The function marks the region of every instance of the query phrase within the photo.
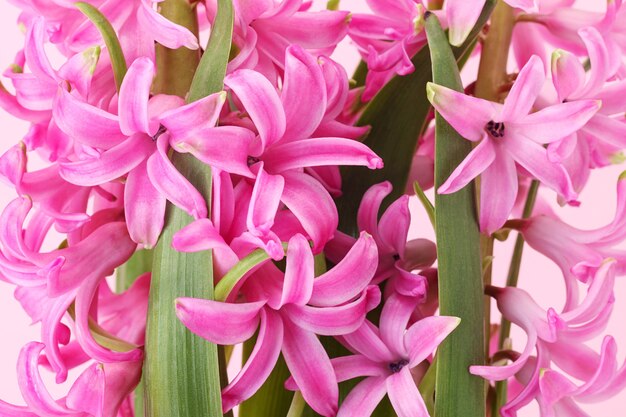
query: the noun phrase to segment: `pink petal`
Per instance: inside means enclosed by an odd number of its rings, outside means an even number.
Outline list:
[[[542,397],[550,407],[564,398],[567,397],[576,390],[576,386],[566,378],[559,373],[550,369],[546,369],[540,374],[539,383],[539,387]]]
[[[529,358],[534,349],[537,342],[537,333],[532,329],[527,329],[527,341],[526,346],[520,357],[510,364],[502,366],[471,366],[469,370],[471,374],[479,376],[491,381],[499,381],[507,379],[519,372],[523,367]]]
[[[380,238],[378,226],[378,215],[383,199],[392,192],[392,186],[390,182],[386,181],[372,186],[366,191],[361,201],[357,215],[357,223],[360,230],[365,231],[372,235],[376,241],[380,241]]]
[[[196,252],[208,250],[216,248],[224,248],[228,247],[223,238],[215,228],[211,220],[207,218],[203,218],[195,221],[186,226],[175,234],[172,240],[172,245],[177,251],[184,252]]]
[[[368,377],[353,388],[343,402],[336,417],[370,416],[374,411],[387,392],[386,381],[386,377]]]
[[[249,398],[260,388],[272,371],[280,354],[283,343],[284,336],[283,324],[280,316],[274,311],[270,309],[262,309],[260,312],[261,322],[256,344],[250,356],[237,376],[222,392],[222,407],[224,412],[228,411],[245,400]],[[229,319],[225,318],[227,324]]]
[[[340,165],[345,166],[351,165],[358,166],[366,166],[371,169],[379,169],[383,167],[383,160],[366,146],[355,140],[339,138],[317,138],[295,141],[278,145],[271,148],[262,159],[273,172],[281,172],[292,169],[307,167]]]
[[[543,109],[518,120],[513,124],[507,124],[507,130],[515,129],[516,135],[522,135],[539,143],[550,143],[568,136],[581,128],[597,113],[601,106],[601,102],[596,100],[580,100],[554,105]]]
[[[419,299],[414,297],[409,297],[394,293],[385,300],[380,318],[380,327],[381,337],[391,352],[404,359],[408,356],[408,352],[405,347],[404,337],[410,317],[415,310]]]
[[[410,361],[407,367],[412,368],[416,366],[428,357],[441,343],[460,324],[461,320],[455,317],[437,316],[432,316],[421,319],[410,327],[406,333],[404,340],[405,348],[408,352]]]
[[[364,291],[361,297],[350,303],[335,307],[313,307],[305,305],[300,305],[290,304],[283,307],[285,312],[291,321],[303,329],[319,335],[335,336],[336,335],[343,335],[354,332],[363,324],[366,314],[374,308],[380,303],[381,297],[380,289],[376,286],[371,286]]]
[[[505,139],[504,147],[511,157],[532,175],[546,185],[565,197],[568,201],[576,198],[576,194],[566,170],[562,165],[553,163],[549,160],[546,150],[540,145],[532,141],[519,137],[510,137]]]
[[[501,106],[495,103],[465,95],[445,87],[437,85],[432,83],[428,83],[427,88],[428,99],[445,120],[463,137],[471,141],[477,141],[482,139],[486,134],[485,127],[488,122],[498,117]]]
[[[261,163],[254,186],[251,199],[246,223],[249,230],[254,234],[258,236],[265,236],[269,234],[270,230],[273,225],[275,216],[281,201],[281,197],[284,193],[285,181],[283,177],[279,175],[272,175],[266,172],[263,167],[263,163]]]
[[[603,86],[611,74],[609,53],[603,38],[599,31],[593,27],[587,27],[577,31],[585,45],[589,55],[589,60],[591,65],[590,74],[585,90],[581,92],[581,96],[585,94],[594,93]]]
[[[626,124],[621,116],[614,118],[598,113],[591,118],[584,128],[583,131],[590,134],[595,138],[619,149],[626,148]]]
[[[389,376],[386,380],[386,386],[389,398],[398,417],[430,417],[424,402],[421,395],[416,386],[410,371],[409,367],[405,366],[400,371]]]
[[[309,138],[321,122],[326,110],[326,86],[322,70],[317,60],[298,45],[291,45],[287,50],[285,58],[285,70],[281,99],[285,111],[287,128],[284,135],[286,140],[301,139]]]
[[[129,68],[120,89],[118,104],[121,130],[125,135],[130,136],[136,133],[144,133],[151,136],[155,135],[158,127],[154,122],[151,124],[148,112],[148,101],[150,97],[150,91],[155,73],[155,64],[148,58],[142,57],[135,60]]]
[[[334,202],[328,193],[318,181],[305,174],[293,171],[283,173],[283,177],[285,181],[282,199],[283,202],[298,219],[314,244],[313,249],[313,253],[319,253],[328,240],[332,239],[338,224],[338,216]]]
[[[444,4],[444,10],[448,21],[449,31],[449,40],[451,45],[456,46],[460,46],[467,38],[472,29],[476,23],[484,6],[484,0],[476,2],[470,2],[463,0],[447,0]]]
[[[53,108],[53,117],[58,127],[65,133],[77,141],[89,146],[105,149],[109,149],[119,144],[127,137],[121,133],[118,117],[78,99],[63,88],[59,88],[59,92]]]
[[[285,318],[284,323],[285,329],[282,352],[289,369],[306,402],[318,413],[325,417],[335,416],[337,412],[338,396],[338,387],[336,377],[329,358],[321,343],[314,333],[300,328],[289,320]]]
[[[161,135],[157,141],[157,151],[147,160],[147,171],[153,186],[175,205],[185,211],[196,219],[207,217],[207,207],[206,202],[203,197],[199,192],[173,165],[167,156],[168,140],[167,135]]]
[[[284,134],[286,127],[286,118],[284,109],[276,91],[269,81],[259,73],[245,69],[241,69],[227,76],[224,82],[233,92],[241,102],[255,125],[265,148],[280,139]]]
[[[379,222],[379,231],[381,240],[380,244],[393,253],[403,258],[407,241],[408,232],[410,224],[411,216],[409,210],[409,195],[403,195],[391,204],[383,214]]]
[[[183,106],[166,111],[159,116],[159,120],[162,125],[166,127],[170,134],[173,142],[185,141],[192,138],[195,132],[201,131],[206,128],[212,128],[216,126],[219,116],[227,97],[226,92],[219,92],[208,96],[199,100]]]
[[[479,221],[481,232],[490,235],[501,227],[508,218],[512,210],[517,197],[518,189],[518,181],[517,172],[514,160],[501,151],[496,157],[493,162],[484,172],[481,177],[481,188]]]
[[[314,272],[314,259],[308,242],[305,237],[300,234],[297,234],[289,240],[283,289],[280,302],[279,308],[286,305],[290,306],[304,306],[310,298],[313,290]]]
[[[359,238],[342,260],[331,269],[314,280],[312,294],[309,301],[310,304],[321,307],[335,306],[349,301],[359,294],[371,281],[376,271],[378,264],[378,252],[374,240],[369,234],[362,232]]]
[[[353,349],[364,355],[369,359],[375,362],[391,362],[397,358],[394,353],[392,353],[383,341],[377,328],[367,320],[356,331],[347,335],[343,336],[343,340]]]
[[[88,186],[94,186],[103,184],[118,179],[133,169],[154,152],[154,145],[150,139],[144,134],[138,134],[132,136],[123,142],[104,152],[98,157],[72,162],[61,162],[59,172],[62,177],[69,182],[77,185]]]
[[[124,190],[124,196],[125,216],[131,238],[136,242],[141,244],[147,249],[152,248],[156,245],[163,227],[165,215],[166,199],[152,184],[147,173],[146,160],[129,173]]]
[[[199,48],[199,44],[195,35],[185,27],[174,23],[155,11],[146,2],[142,1],[137,11],[137,18],[142,31],[144,31],[152,37],[155,41],[168,48],[173,49],[184,47],[194,50]]]
[[[176,303],[176,315],[189,330],[203,338],[217,344],[226,345],[232,345],[243,342],[253,336],[259,325],[260,312],[265,304],[263,301],[251,303],[226,303],[209,300],[186,298],[177,298]]]
[[[541,59],[534,54],[521,70],[512,88],[504,103],[501,116],[502,121],[507,121],[518,120],[527,115],[531,110],[537,98],[546,79],[545,70]]]
[[[586,80],[586,76],[585,71],[577,56],[566,51],[558,50],[552,54],[552,77],[554,85],[557,91],[559,101],[562,102],[571,96],[582,90]]]
[[[45,19],[41,16],[37,16],[33,21],[26,34],[24,53],[25,59],[29,68],[38,78],[55,82],[61,81],[57,75],[46,55],[44,48],[46,37]]]
[[[207,165],[234,174],[250,177],[254,176],[248,166],[249,147],[255,138],[254,132],[237,126],[222,126],[215,128],[209,128],[191,131],[189,135],[176,137],[172,136],[169,143],[177,152],[184,153],[188,152]]]
[[[65,402],[67,406],[74,410],[86,413],[95,416],[102,416],[104,406],[105,380],[104,367],[100,364],[93,364],[80,375],[72,386],[66,398]]]

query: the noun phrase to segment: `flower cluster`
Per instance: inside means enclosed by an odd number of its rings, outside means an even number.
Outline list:
[[[290,374],[284,389],[299,392],[312,409],[324,417],[370,416],[386,395],[399,417],[428,417],[429,411],[417,388],[433,365],[434,350],[460,325],[461,319],[438,314],[437,247],[431,240],[410,237],[409,191],[393,201],[384,200],[402,185],[387,180],[368,187],[354,216],[359,234],[342,232],[337,201],[344,187],[340,167],[357,166],[365,172],[384,168],[384,161],[363,142],[370,128],[355,121],[392,79],[415,72],[414,56],[428,44],[423,22],[434,13],[449,30],[450,44],[461,45],[475,26],[485,1],[446,0],[442,2],[415,0],[367,0],[369,13],[316,9],[306,0],[234,0],[233,48],[221,91],[193,102],[154,90],[160,71],[154,45],[200,51],[198,34],[161,16],[161,2],[149,0],[88,0],[109,22],[120,43],[127,69],[122,81],[114,77],[115,56],[94,24],[70,1],[21,0],[19,22],[25,33],[24,45],[3,75],[12,87],[0,86],[0,108],[31,125],[27,135],[0,157],[0,174],[18,195],[0,214],[0,279],[15,288],[15,298],[41,330],[41,339],[24,346],[18,360],[18,383],[25,406],[0,402],[0,415],[19,416],[129,417],[134,415],[134,391],[142,375],[151,272],[135,277],[133,285],[115,292],[111,284],[132,256],[152,250],[161,238],[170,204],[187,213],[192,220],[164,245],[182,253],[212,250],[214,280],[218,283],[253,254],[262,254],[221,300],[179,297],[172,308],[188,330],[212,343],[227,346],[247,343],[253,350],[221,393],[224,413],[255,395],[283,357]],[[626,179],[619,178],[616,218],[603,228],[582,231],[567,224],[551,210],[536,210],[534,215],[516,219],[516,208],[532,180],[542,190],[556,192],[556,202],[576,206],[592,170],[612,164],[626,145],[625,67],[621,59],[626,11],[619,0],[608,1],[606,12],[598,15],[573,9],[570,1],[506,0],[517,22],[511,48],[520,69],[501,104],[430,83],[423,92],[437,112],[464,138],[476,146],[435,192],[453,194],[480,176],[479,226],[485,236],[516,229],[529,245],[555,262],[563,273],[567,301],[562,309],[540,307],[526,289],[486,286],[503,317],[528,334],[525,348],[519,353],[508,344],[492,349],[490,362],[466,370],[491,381],[511,380],[511,391],[501,414],[507,417],[535,399],[543,416],[586,416],[577,403],[603,400],[626,388],[626,366],[618,366],[616,340],[606,335],[599,353],[587,344],[605,330],[616,300],[613,290],[616,277],[626,274],[626,257],[618,245],[626,239]],[[433,186],[434,129],[425,127],[406,175],[426,189]],[[212,198],[210,202],[172,162],[174,154],[187,154],[211,169]],[[356,46],[368,71],[361,86],[349,79],[345,68],[330,57],[340,41],[349,37]],[[41,369],[55,373],[57,383],[65,383],[72,368],[82,370],[65,397],[54,399],[42,382]],[[219,9],[216,0],[205,0],[193,7],[201,27],[213,26]],[[341,402],[339,383],[361,378]],[[328,340],[350,353],[338,356],[330,351]],[[557,47],[550,63],[545,51]]]

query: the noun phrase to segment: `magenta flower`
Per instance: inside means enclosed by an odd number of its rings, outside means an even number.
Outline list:
[[[271,373],[281,351],[289,368],[305,399],[315,411],[324,416],[333,416],[337,413],[338,393],[337,380],[328,356],[316,335],[343,335],[353,332],[362,325],[366,313],[380,303],[380,291],[377,286],[368,286],[376,269],[377,251],[372,237],[364,233],[346,257],[332,269],[314,279],[313,255],[306,239],[301,235],[295,235],[289,242],[285,274],[270,264],[266,264],[247,280],[242,290],[248,301],[244,303],[225,303],[207,300],[183,298],[177,300],[176,308],[178,317],[193,332],[214,343],[229,345],[240,343],[252,337],[259,327],[259,333],[253,352],[239,374],[222,392],[223,410],[228,411],[255,393]]]
[[[478,143],[475,148],[437,191],[444,194],[452,193],[464,187],[477,176],[482,174],[479,223],[483,233],[491,234],[502,226],[508,217],[517,197],[518,184],[516,163],[537,179],[569,200],[576,198],[570,178],[562,165],[549,161],[547,151],[540,145],[558,140],[575,132],[585,125],[600,107],[600,101],[582,100],[554,105],[533,113],[529,114],[545,80],[544,69],[541,60],[535,56],[523,68],[503,105],[471,97],[431,83],[427,86],[429,99],[438,112],[466,139]]]
[[[150,98],[150,89],[154,74],[154,65],[148,58],[139,58],[130,67],[122,85],[119,97],[118,110],[119,115],[112,114],[84,102],[70,92],[61,89],[54,110],[55,121],[63,131],[90,152],[84,159],[60,162],[60,175],[71,183],[84,186],[95,186],[110,182],[127,175],[125,191],[125,206],[129,232],[134,240],[149,248],[155,245],[163,226],[166,198],[196,218],[207,217],[206,203],[198,191],[174,168],[167,156],[169,136],[184,135],[188,132],[180,128],[180,121],[186,121],[189,131],[196,132],[204,126],[214,126],[225,99],[222,93],[211,95],[200,101],[184,106],[180,97],[161,95]],[[171,133],[164,127],[171,127]]]
[[[370,416],[386,393],[399,417],[429,416],[428,412],[410,371],[429,358],[435,349],[460,323],[460,319],[453,317],[427,317],[413,324],[407,330],[407,325],[418,302],[418,298],[394,294],[386,300],[382,310],[379,329],[367,320],[356,332],[340,337],[340,341],[356,354],[332,359],[331,361],[339,382],[359,377],[365,377],[346,397],[339,410],[337,417]],[[286,384],[287,389],[303,389],[296,379],[289,379]]]

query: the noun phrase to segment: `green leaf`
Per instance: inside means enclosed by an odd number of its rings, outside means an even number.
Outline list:
[[[218,10],[208,43],[192,82],[191,88],[188,100],[191,102],[198,100],[223,89],[223,82],[225,75],[232,42],[233,22],[234,18],[232,0],[218,0]]]
[[[225,365],[223,357],[223,350],[188,331],[175,316],[175,298],[182,297],[213,299],[213,267],[211,251],[195,253],[179,253],[171,247],[173,234],[194,220],[186,213],[168,203],[166,214],[166,224],[155,251],[146,336],[146,358],[144,366],[144,377],[146,385],[145,416],[152,417],[222,416],[221,387],[225,382]],[[196,71],[200,58],[198,52],[183,48],[174,51],[157,44],[157,78],[154,83],[155,92],[173,94],[190,99],[197,99],[222,90],[230,43],[220,38],[219,30],[224,30],[229,37],[232,32],[232,10],[229,17],[228,11],[232,6],[230,0],[220,0],[218,4],[219,9],[207,50],[202,59],[201,69]],[[211,208],[211,172],[209,167],[188,154],[174,153],[172,163],[202,194]],[[161,13],[170,20],[198,33],[197,11],[187,0],[166,0],[159,4]],[[191,82],[195,75],[200,81]]]
[[[90,4],[83,2],[78,2],[74,4],[96,27],[102,36],[108,51],[111,61],[115,82],[118,93],[127,70],[127,64],[118,38],[114,28],[104,15],[95,7]]]
[[[125,291],[131,287],[138,277],[147,272],[152,272],[153,256],[153,250],[139,250],[134,253],[128,261],[117,269],[116,274],[116,292],[121,293]]]
[[[406,76],[396,76],[370,102],[359,120],[358,125],[371,126],[371,130],[363,143],[369,147],[383,159],[385,166],[379,170],[369,170],[363,167],[346,167],[342,169],[343,188],[344,194],[337,202],[340,218],[340,230],[357,237],[356,213],[362,197],[366,190],[373,185],[385,181],[391,181],[394,190],[386,200],[385,206],[402,195],[405,191],[413,157],[416,151],[418,138],[423,131],[431,106],[426,97],[426,85],[432,78],[431,62],[428,47],[425,47],[411,59],[416,71]],[[457,62],[464,62],[474,46],[476,37],[486,22],[488,15],[483,14],[464,44],[457,48],[452,49]],[[359,66],[358,81],[364,81],[364,68]]]
[[[435,210],[433,205],[424,192],[419,183],[416,180],[414,183],[414,190],[416,195],[422,204],[427,213],[430,221],[433,226],[435,225]]]
[[[485,417],[486,388],[484,380],[469,373],[469,366],[484,364],[484,302],[480,247],[480,237],[477,220],[474,187],[473,183],[455,193],[448,195],[436,194],[435,200],[439,282],[439,302],[441,315],[461,317],[461,324],[439,347],[437,357],[435,412],[436,417]],[[463,90],[456,60],[445,33],[434,14],[429,14],[425,23],[433,66],[433,79],[435,83],[459,91]],[[435,188],[439,187],[472,149],[471,143],[460,136],[440,115],[436,113]],[[488,3],[483,13],[483,19],[491,12],[494,3]]]

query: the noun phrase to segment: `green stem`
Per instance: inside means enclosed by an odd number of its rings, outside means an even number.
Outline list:
[[[458,192],[448,195],[437,194],[435,199],[439,278],[439,301],[441,315],[461,317],[461,324],[439,347],[437,355],[435,413],[436,417],[485,417],[485,383],[481,378],[471,375],[467,369],[472,365],[484,364],[484,315],[483,288],[480,251],[480,243],[473,184],[470,184]],[[463,89],[456,61],[443,30],[434,14],[428,14],[425,25],[430,48],[433,68],[433,82],[461,92]],[[436,113],[435,190],[439,187],[472,150],[471,143],[460,136],[440,115]]]
[[[286,417],[301,417],[305,408],[306,404],[302,395],[300,391],[296,391],[293,397],[292,402]]]
[[[517,287],[524,247],[524,238],[520,233],[516,240],[507,278],[506,286]],[[499,416],[499,409],[506,404],[508,387],[507,380],[496,382],[496,399],[493,404],[492,416]],[[539,187],[539,181],[533,180],[530,185],[522,215],[524,219],[531,217],[535,205]],[[506,342],[510,335],[511,326],[511,322],[502,317],[500,328],[499,341],[498,345],[499,350],[503,349]]]

